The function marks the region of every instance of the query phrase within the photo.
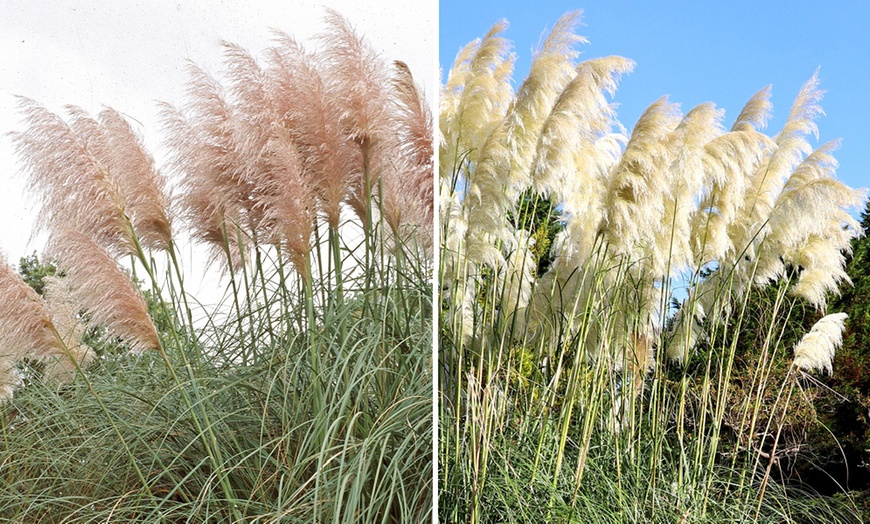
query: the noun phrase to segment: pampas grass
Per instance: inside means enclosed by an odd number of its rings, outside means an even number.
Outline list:
[[[316,53],[280,33],[262,60],[236,44],[224,43],[225,71],[214,75],[191,64],[186,102],[178,107],[162,102],[168,163],[158,169],[134,127],[116,110],[106,109],[95,118],[71,106],[65,119],[28,100],[21,101],[25,130],[13,134],[22,167],[44,215],[40,227],[49,233],[48,260],[59,268],[41,298],[7,264],[0,267],[0,364],[0,464],[0,519],[16,521],[378,522],[399,523],[429,520],[433,506],[432,407],[432,118],[407,66],[389,67],[340,15],[330,11]],[[210,253],[213,287],[227,289],[217,304],[200,303],[185,284],[207,269],[184,267],[182,254],[191,240]]]
[[[753,95],[728,130],[724,111],[707,102],[684,113],[667,97],[653,101],[629,133],[617,118],[614,97],[619,77],[632,71],[634,63],[622,57],[591,58],[578,63],[574,45],[584,40],[572,33],[580,14],[570,12],[552,29],[516,94],[507,81],[512,62],[503,21],[460,51],[442,89],[440,127],[441,308],[440,517],[446,521],[644,521],[705,522],[815,518],[804,494],[773,482],[796,401],[797,369],[827,369],[842,326],[840,315],[820,323],[795,350],[794,366],[785,366],[785,320],[804,307],[824,312],[827,297],[845,279],[844,258],[860,228],[848,211],[863,202],[864,193],[836,181],[835,143],[812,149],[822,94],[817,73],[800,90],[782,130],[770,136],[762,131],[772,112],[769,86]],[[746,355],[744,327],[759,318],[771,319],[755,327],[756,343]],[[851,509],[832,506],[825,510],[832,520],[850,521]]]
[[[68,123],[32,100],[21,98],[19,103],[27,128],[25,132],[11,133],[16,151],[23,160],[31,191],[41,205],[37,226],[38,230],[50,230],[56,227],[72,228],[85,233],[105,248],[117,254],[127,254],[134,251],[132,233],[126,219],[126,203],[117,179],[100,158],[106,146],[99,131],[99,125],[82,110],[73,106],[68,107],[72,123]]]
[[[52,322],[51,314],[42,299],[8,264],[5,260],[0,260],[0,292],[2,307],[0,311],[0,340],[3,348],[0,360],[0,398],[5,399],[11,398],[15,388],[22,384],[15,370],[16,363],[25,358],[46,359],[55,358],[64,359],[67,353],[63,339]]]
[[[87,310],[94,324],[104,326],[129,344],[131,351],[137,352],[152,349],[163,349],[160,339],[148,313],[146,302],[129,278],[110,255],[86,235],[70,229],[64,229],[56,232],[48,251],[51,257],[59,261],[59,269],[66,275],[64,281],[69,285],[72,298],[82,309]]]

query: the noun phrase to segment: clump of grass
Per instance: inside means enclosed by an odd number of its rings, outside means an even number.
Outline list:
[[[242,48],[226,43],[226,84],[193,67],[187,105],[163,106],[172,161],[160,172],[130,125],[113,109],[94,117],[70,107],[66,119],[26,99],[21,102],[27,128],[13,137],[51,239],[49,255],[60,270],[41,298],[5,265],[0,277],[2,342],[15,351],[2,358],[5,397],[0,422],[0,515],[4,520],[52,522],[414,522],[428,519],[432,509],[431,206],[425,187],[432,179],[430,116],[407,68],[390,69],[340,15],[330,12],[319,53],[310,53],[286,35],[278,35],[263,66]],[[179,253],[188,233],[212,252],[213,279],[228,289],[217,305],[201,305],[184,287],[192,269],[182,267]],[[377,72],[352,85],[350,77],[331,74],[340,69]]]
[[[864,193],[835,180],[834,142],[812,149],[821,94],[817,73],[801,88],[782,131],[770,136],[762,131],[772,109],[769,87],[752,97],[729,130],[723,124],[724,112],[707,102],[683,114],[667,97],[652,102],[629,133],[619,122],[610,98],[633,63],[619,56],[576,61],[576,12],[561,18],[534,57],[529,75],[514,93],[509,80],[513,61],[508,42],[500,36],[505,21],[461,50],[442,90],[440,164],[442,316],[440,437],[441,515],[450,521],[644,521],[801,520],[811,504],[834,504],[834,500],[807,498],[790,486],[777,486],[779,462],[793,452],[780,446],[804,369],[812,365],[826,369],[843,323],[825,323],[823,349],[796,348],[794,365],[781,366],[792,355],[779,320],[804,304],[824,312],[827,297],[845,280],[844,257],[860,228],[847,210],[864,202]],[[751,316],[750,303],[770,310],[750,355],[738,354],[741,329]],[[551,213],[554,238],[547,238],[547,254],[536,247],[542,226],[534,224]],[[855,514],[831,507],[832,520],[849,520]],[[733,388],[738,372],[743,385]]]

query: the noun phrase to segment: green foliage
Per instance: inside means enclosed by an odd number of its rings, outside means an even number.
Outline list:
[[[835,357],[832,376],[823,380],[825,387],[815,404],[822,425],[809,433],[807,441],[806,464],[800,472],[821,489],[835,491],[834,482],[856,492],[865,521],[870,519],[868,508],[870,497],[870,419],[870,375],[867,371],[870,367],[870,236],[870,202],[860,215],[864,236],[852,241],[852,255],[845,270],[853,284],[843,286],[841,295],[832,297],[830,310],[849,314],[843,345]]]
[[[344,281],[347,297],[339,306],[317,310],[317,326],[300,330],[296,320],[306,315],[303,298],[290,280],[281,280],[264,267],[266,279],[245,292],[267,297],[244,308],[242,319],[213,314],[204,328],[176,330],[183,317],[161,328],[165,354],[154,351],[133,355],[102,346],[99,360],[60,390],[34,380],[3,405],[0,420],[0,520],[35,522],[239,522],[418,522],[427,520],[432,505],[431,408],[431,287],[426,284],[427,260],[408,250],[398,265],[396,259],[370,268]],[[174,311],[155,294],[150,302],[167,316]],[[316,293],[331,293],[333,283],[314,287]]]
[[[36,251],[32,254],[21,258],[19,263],[18,270],[25,282],[29,285],[39,294],[43,294],[45,283],[44,278],[57,275],[57,268],[53,263],[45,261],[40,261]]]
[[[537,275],[543,275],[548,270],[553,260],[551,249],[554,240],[557,234],[564,229],[564,224],[562,223],[551,199],[535,192],[530,187],[518,197],[516,217],[508,216],[507,221],[515,221],[515,229],[528,231],[535,244],[531,248],[537,264]]]

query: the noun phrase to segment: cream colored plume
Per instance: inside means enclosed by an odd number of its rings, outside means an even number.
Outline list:
[[[574,61],[579,54],[575,49],[577,43],[587,43],[586,39],[574,33],[574,29],[579,23],[581,11],[567,13],[561,17],[534,55],[529,73],[517,91],[516,96],[507,117],[507,140],[511,164],[508,188],[509,199],[513,199],[531,184],[531,168],[540,133],[557,100],[576,73]]]
[[[601,137],[610,133],[615,123],[615,113],[605,94],[614,95],[619,77],[633,69],[634,63],[622,57],[612,56],[586,61],[578,66],[576,75],[558,97],[552,111],[543,124],[532,167],[532,183],[535,190],[558,201],[564,201],[570,192],[583,185],[586,173],[576,173],[574,151],[588,146]]]
[[[449,179],[454,171],[460,168],[462,160],[475,164],[485,142],[495,129],[504,125],[504,119],[513,95],[509,79],[513,66],[513,56],[509,52],[509,43],[498,35],[506,29],[508,23],[501,21],[496,23],[483,39],[474,41],[464,48],[457,57],[441,96],[440,103],[440,131],[442,135],[442,143],[440,149],[440,164],[441,176]]]
[[[772,113],[772,103],[770,102],[771,90],[771,85],[766,87],[754,94],[746,104],[732,126],[731,131],[756,131],[765,127]]]
[[[573,156],[576,184],[571,191],[565,191],[562,207],[562,212],[565,222],[566,241],[554,244],[553,253],[560,257],[563,252],[557,251],[560,247],[566,249],[565,253],[568,257],[581,261],[587,261],[591,257],[598,241],[605,214],[604,201],[609,177],[620,159],[627,137],[621,133],[610,133],[599,138],[585,147],[579,148],[573,151]]]
[[[832,365],[836,349],[842,345],[842,337],[844,329],[844,324],[847,317],[847,313],[834,313],[826,316],[819,320],[794,348],[794,365],[798,368],[805,371],[817,370],[832,375]]]
[[[818,137],[818,129],[813,119],[822,113],[819,103],[824,92],[819,89],[819,80],[816,72],[803,87],[796,98],[783,129],[774,137],[775,147],[755,172],[751,175],[746,184],[745,203],[738,212],[738,218],[730,231],[731,241],[737,252],[748,248],[748,256],[754,264],[754,250],[757,244],[764,239],[770,230],[768,220],[775,205],[777,196],[781,193],[786,179],[794,169],[812,149],[807,139],[809,135]]]
[[[501,315],[503,328],[515,333],[523,333],[525,310],[529,303],[531,296],[531,289],[534,282],[537,270],[537,264],[531,250],[534,246],[535,240],[524,230],[517,230],[515,234],[510,252],[499,272],[499,277],[501,293],[501,306],[499,311]]]
[[[48,379],[60,382],[66,382],[75,376],[79,368],[86,366],[94,359],[95,355],[91,348],[84,344],[83,339],[86,327],[80,317],[80,306],[74,299],[68,282],[58,277],[46,277],[43,296],[53,324],[66,349],[64,354],[51,356],[44,359],[47,363],[45,374]]]
[[[769,220],[769,232],[758,250],[758,263],[756,280],[760,282],[778,278],[785,273],[785,264],[802,269],[794,293],[808,300],[820,310],[824,310],[827,294],[836,291],[839,281],[848,279],[843,270],[845,263],[844,254],[851,251],[851,239],[861,233],[860,225],[846,210],[863,204],[865,197],[864,191],[852,189],[833,178],[838,164],[832,153],[839,143],[835,141],[823,145],[807,157],[795,169],[777,198]]]
[[[651,258],[652,266],[663,270],[662,274],[668,270],[673,274],[692,266],[695,258],[691,243],[692,216],[697,212],[697,203],[704,190],[708,179],[704,164],[706,146],[723,132],[720,123],[724,113],[709,102],[698,106],[689,111],[668,138],[672,152],[669,179],[671,190],[662,194],[664,201],[664,226],[655,234],[654,247]]]
[[[498,127],[486,140],[479,155],[474,169],[467,173],[465,193],[462,204],[467,223],[466,242],[466,254],[470,263],[494,268],[499,266],[503,259],[499,245],[509,242],[511,234],[505,217],[512,204],[507,198],[507,181],[506,177],[510,164],[510,153],[506,145],[506,133],[504,127]]]
[[[763,134],[751,129],[744,129],[723,134],[711,140],[704,147],[703,165],[706,178],[704,190],[697,209],[691,217],[690,243],[695,259],[695,267],[701,267],[715,260],[719,260],[733,252],[734,248],[729,231],[738,219],[738,212],[745,202],[746,186],[752,175],[759,167],[769,150],[774,147],[773,141]]]
[[[665,223],[665,200],[672,189],[668,174],[673,156],[673,149],[668,137],[680,121],[676,106],[663,97],[650,106],[637,122],[621,159],[610,178],[605,201],[605,212],[604,237],[607,244],[615,253],[637,260],[653,254],[652,274],[661,275],[664,271],[664,259],[668,254],[656,253],[654,239],[669,225]]]

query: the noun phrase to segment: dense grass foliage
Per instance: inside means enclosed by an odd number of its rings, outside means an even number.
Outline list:
[[[236,45],[226,44],[226,70],[221,82],[193,66],[186,105],[163,107],[170,160],[160,172],[135,131],[119,113],[108,108],[95,117],[73,106],[62,117],[25,98],[21,103],[26,129],[12,135],[31,189],[42,206],[39,227],[49,234],[48,266],[25,258],[22,279],[4,261],[0,267],[0,465],[0,520],[14,522],[421,522],[429,519],[433,508],[432,405],[432,128],[428,108],[404,63],[387,66],[338,14],[329,11],[318,52],[312,54],[287,35],[279,35],[261,63]],[[183,267],[181,255],[190,236],[211,252],[209,268]],[[200,303],[185,283],[203,276],[225,294],[217,303]]]
[[[709,102],[684,113],[665,97],[653,102],[630,132],[618,122],[612,102],[619,78],[633,69],[632,61],[616,56],[577,62],[576,12],[559,21],[534,56],[529,75],[514,92],[510,80],[513,58],[501,33],[504,21],[460,51],[442,90],[440,124],[441,281],[439,510],[443,520],[453,522],[850,522],[859,519],[850,499],[818,497],[788,478],[788,468],[808,427],[814,425],[812,373],[828,373],[842,338],[845,314],[825,315],[829,296],[845,280],[844,261],[860,225],[846,210],[862,203],[865,195],[836,180],[835,142],[811,148],[822,93],[815,74],[800,91],[782,130],[772,136],[761,132],[772,110],[769,87],[752,97],[729,129],[723,126],[724,113]],[[817,317],[798,333],[790,319],[807,310]]]
[[[73,380],[59,386],[41,380],[38,364],[31,365],[29,381],[3,407],[1,517],[15,521],[66,522],[222,522],[273,522],[421,521],[431,512],[431,288],[426,284],[424,260],[408,258],[403,269],[391,263],[369,269],[368,289],[363,273],[345,282],[346,300],[342,305],[320,311],[313,329],[297,327],[298,319],[306,317],[302,297],[273,278],[266,299],[245,307],[241,321],[233,315],[191,332],[165,332],[163,355],[155,351],[131,355],[111,337],[94,346],[100,357]]]

